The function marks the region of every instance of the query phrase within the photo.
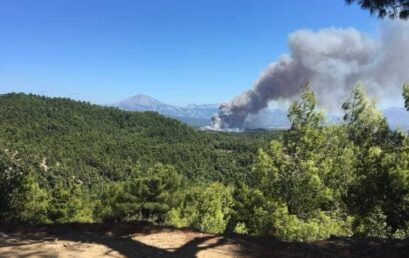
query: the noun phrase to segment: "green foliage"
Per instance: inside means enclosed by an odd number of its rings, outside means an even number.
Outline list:
[[[245,223],[241,222],[240,222],[236,224],[234,230],[235,233],[242,234],[248,234],[248,231]]]
[[[260,199],[266,199],[259,202],[262,206],[253,212],[249,217],[256,216],[263,219],[257,227],[260,231],[249,230],[254,233],[271,232],[278,237],[290,240],[305,240],[320,239],[328,237],[332,234],[337,235],[349,235],[351,231],[348,227],[351,218],[346,216],[347,210],[342,198],[347,191],[349,183],[353,180],[354,149],[351,143],[343,137],[345,130],[330,125],[325,128],[323,114],[315,110],[316,100],[312,91],[306,86],[300,101],[293,102],[289,110],[289,118],[292,123],[291,128],[284,135],[282,142],[273,140],[268,151],[260,150],[253,171],[259,183],[255,192],[259,191]]]
[[[350,212],[357,217],[356,233],[371,236],[383,237],[392,236],[395,232],[405,230],[408,219],[408,205],[407,201],[408,191],[407,182],[409,157],[407,153],[408,136],[398,130],[394,132],[389,129],[385,119],[375,107],[375,103],[371,101],[366,97],[362,86],[358,85],[354,90],[352,98],[344,104],[347,136],[355,145],[355,155],[358,161],[354,167],[355,180],[349,185],[349,195],[346,199]]]
[[[147,220],[214,233],[232,232],[255,235],[272,235],[282,239],[294,241],[309,241],[328,238],[332,235],[343,236],[359,235],[382,238],[389,237],[404,238],[409,236],[409,136],[400,130],[392,131],[373,101],[366,96],[363,86],[357,85],[343,107],[345,114],[343,123],[334,125],[327,124],[322,111],[317,111],[315,95],[307,85],[300,98],[290,106],[288,116],[292,126],[285,132],[226,133],[197,131],[179,122],[150,112],[134,113],[62,99],[56,99],[20,94],[0,95],[0,164],[0,221],[5,222],[52,223],[134,220]],[[406,106],[409,110],[409,86],[405,84],[402,91]]]
[[[403,87],[403,91],[402,95],[404,99],[404,105],[407,110],[409,110],[409,83],[405,83]]]
[[[318,211],[308,219],[301,219],[295,215],[289,214],[285,204],[275,211],[272,217],[272,225],[276,230],[274,233],[278,238],[295,241],[310,241],[320,239],[326,239],[333,235],[344,236],[348,236],[352,235],[351,225],[352,225],[353,218],[349,217],[345,218],[336,216],[338,214],[333,214],[329,215],[322,211]]]
[[[0,152],[0,220],[5,218],[9,218],[13,216],[12,211],[11,202],[13,195],[13,190],[17,188],[21,183],[22,179],[24,175],[25,168],[23,168],[21,163],[19,159],[18,153],[7,150]]]
[[[129,220],[132,219],[142,219],[144,218],[156,221],[163,221],[167,212],[176,205],[180,198],[179,197],[178,189],[181,187],[182,179],[181,177],[172,166],[167,166],[160,164],[156,164],[154,167],[150,168],[146,171],[140,171],[140,167],[134,171],[134,175],[128,180],[123,182],[122,186],[118,192],[114,194],[115,198],[111,204],[113,208],[111,209],[115,217]],[[110,192],[117,190],[112,188],[107,190]]]
[[[12,93],[0,96],[0,151],[6,149],[18,152],[24,164],[36,167],[45,161],[48,172],[41,175],[40,181],[52,183],[74,177],[88,186],[99,184],[106,181],[124,181],[130,174],[135,164],[139,163],[145,167],[151,167],[158,163],[173,165],[180,174],[196,181],[212,181],[235,182],[242,181],[251,182],[250,170],[258,148],[265,146],[281,132],[231,133],[205,132],[193,129],[174,119],[167,118],[154,112],[127,112],[114,108],[98,106],[62,98],[50,98],[38,96]]]
[[[275,211],[277,207],[277,203],[270,200],[258,189],[248,187],[247,185],[242,184],[235,188],[234,197],[234,207],[232,215],[232,219],[231,223],[236,227],[241,224],[244,224],[248,233],[254,235],[259,235],[268,234],[270,229],[272,228],[270,216]]]
[[[296,241],[307,241],[319,239],[325,239],[333,235],[337,235],[348,236],[352,234],[351,227],[353,218],[349,217],[344,218],[344,215],[339,214],[335,211],[331,214],[321,211],[316,211],[307,218],[301,218],[289,212],[286,204],[278,201],[274,201],[270,198],[266,197],[258,190],[251,190],[245,187],[238,190],[235,197],[237,202],[233,219],[237,222],[234,229],[237,233],[244,227],[245,232],[256,235],[273,235],[282,239]]]
[[[370,14],[376,14],[378,17],[383,18],[387,16],[391,18],[398,17],[405,20],[409,18],[409,0],[345,0],[347,4],[351,4],[355,2],[363,9],[369,10]]]
[[[381,112],[376,109],[376,103],[368,98],[365,94],[365,91],[362,85],[357,84],[352,93],[352,98],[347,100],[342,107],[345,111],[344,120],[347,125],[347,133],[349,138],[358,146],[363,147],[382,144],[387,138],[389,131],[387,123]]]
[[[191,227],[205,232],[216,233],[224,232],[228,223],[232,209],[233,202],[232,193],[232,189],[219,183],[213,183],[207,186],[196,186],[192,187],[186,191],[182,203],[171,210],[168,214],[167,222],[178,227]]]
[[[101,188],[100,194],[96,201],[94,212],[94,219],[99,222],[108,221],[113,221],[122,219],[121,215],[116,206],[116,202],[120,197],[123,193],[123,182],[111,182],[109,183],[104,183]],[[122,213],[125,211],[121,211]]]
[[[93,209],[92,204],[87,196],[86,191],[82,185],[76,184],[70,186],[65,186],[61,183],[56,185],[54,190],[52,194],[52,198],[49,204],[49,218],[54,222],[59,223],[82,222],[93,222]]]
[[[391,235],[391,228],[387,222],[387,216],[385,215],[380,207],[375,207],[373,211],[368,214],[360,219],[356,221],[355,229],[355,233],[359,235],[370,236],[368,237],[386,238]]]
[[[10,220],[23,222],[28,223],[45,223],[49,222],[47,214],[48,207],[50,198],[49,193],[42,189],[36,180],[32,171],[30,171],[29,174],[24,176],[21,182],[17,188],[12,191],[10,203],[11,202],[10,208],[13,214],[9,214]]]

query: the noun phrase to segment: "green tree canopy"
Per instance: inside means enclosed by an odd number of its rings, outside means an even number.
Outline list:
[[[347,4],[357,3],[362,9],[368,10],[372,14],[376,14],[378,17],[383,18],[387,16],[391,18],[399,17],[401,19],[405,19],[405,20],[409,18],[409,0],[345,0]]]

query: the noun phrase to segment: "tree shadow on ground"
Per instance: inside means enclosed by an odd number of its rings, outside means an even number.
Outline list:
[[[22,246],[30,244],[40,244],[51,240],[61,240],[92,244],[101,244],[122,255],[129,258],[138,257],[181,257],[192,258],[197,257],[197,253],[203,250],[220,247],[229,241],[224,237],[205,234],[199,237],[194,237],[182,245],[175,248],[160,248],[143,243],[135,239],[134,234],[146,235],[163,232],[171,232],[177,230],[174,228],[156,226],[148,222],[138,222],[136,223],[93,224],[72,224],[33,226],[0,225],[0,232],[7,236],[13,235],[14,241],[7,240],[0,235],[0,247]],[[192,231],[187,229],[181,229],[182,232],[192,233]]]
[[[258,237],[243,235],[215,235],[203,234],[186,229],[178,230],[172,227],[156,226],[148,222],[138,222],[134,223],[82,224],[46,225],[47,226],[0,225],[0,247],[4,246],[23,245],[30,242],[41,243],[54,239],[91,244],[101,244],[112,250],[107,252],[108,257],[110,252],[115,251],[128,258],[139,257],[177,257],[192,258],[197,257],[200,251],[210,250],[214,258],[220,255],[239,257],[409,257],[409,239],[403,240],[392,240],[348,238],[333,238],[328,240],[309,243],[291,242],[280,241],[272,237]],[[157,247],[149,245],[135,239],[137,235],[143,236],[166,232],[175,232],[176,230],[184,236],[189,236],[184,242],[171,248]],[[19,233],[15,241],[3,241],[2,232],[6,235]],[[226,248],[228,246],[235,248]]]

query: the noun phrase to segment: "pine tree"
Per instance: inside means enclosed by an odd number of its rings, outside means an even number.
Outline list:
[[[409,110],[409,83],[405,83],[403,86],[403,91],[402,95],[404,99],[404,105],[407,110]]]
[[[354,88],[352,98],[343,104],[345,112],[345,125],[348,136],[355,146],[355,153],[357,161],[354,167],[355,180],[350,184],[348,198],[347,198],[349,210],[356,218],[354,229],[357,234],[381,237],[390,237],[398,231],[407,230],[409,204],[407,200],[409,195],[406,185],[408,174],[408,160],[406,143],[408,138],[402,132],[390,130],[385,119],[380,112],[376,109],[375,102],[371,101],[365,94],[364,88],[359,84]],[[409,88],[405,84],[403,96],[407,96]]]
[[[50,202],[49,213],[50,219],[55,222],[59,223],[82,222],[93,222],[93,208],[89,198],[87,196],[86,192],[81,185],[75,184],[72,186],[66,186],[59,182],[56,186],[52,194],[52,198]]]
[[[7,221],[11,215],[11,218],[13,215],[11,211],[11,201],[14,193],[14,189],[18,188],[21,183],[22,179],[24,175],[24,169],[18,160],[15,156],[13,152],[8,151],[0,152],[0,220]]]
[[[342,107],[345,111],[344,120],[347,126],[347,132],[350,139],[357,145],[362,147],[382,144],[383,142],[387,141],[389,129],[386,121],[381,112],[376,109],[376,103],[368,98],[365,93],[364,87],[361,84],[357,84],[352,92],[352,97],[345,102]]]
[[[18,188],[14,190],[11,196],[11,210],[13,213],[11,220],[20,221],[28,223],[45,223],[49,222],[47,215],[48,206],[50,197],[47,191],[41,188],[36,179],[32,170],[25,176],[24,176]]]
[[[270,228],[259,228],[259,232],[275,231],[275,235],[287,239],[303,240],[327,237],[331,234],[350,234],[349,224],[351,219],[347,216],[343,197],[347,191],[348,183],[352,180],[351,169],[354,165],[353,158],[354,150],[343,131],[330,126],[326,128],[323,113],[316,110],[316,101],[314,93],[306,86],[299,101],[295,101],[290,107],[288,117],[292,124],[291,128],[284,134],[282,142],[276,141],[272,142],[269,149],[260,151],[253,170],[257,180],[256,188],[261,191],[260,195],[265,199],[259,209],[255,210],[253,215],[264,219],[260,226]],[[250,227],[250,231],[256,231]]]
[[[182,202],[176,207],[170,210],[167,217],[167,222],[178,227],[185,227],[189,226],[202,231],[212,233],[219,233],[224,232],[229,221],[231,215],[233,203],[232,192],[232,188],[223,185],[219,183],[213,183],[207,186],[196,186],[189,188],[186,192]]]
[[[183,179],[172,166],[159,164],[159,163],[145,171],[141,171],[141,168],[137,169],[136,174],[126,182],[123,183],[123,186],[114,204],[114,213],[119,214],[115,217],[121,217],[129,220],[136,219],[149,219],[157,221],[163,221],[167,212],[178,203],[178,191]]]

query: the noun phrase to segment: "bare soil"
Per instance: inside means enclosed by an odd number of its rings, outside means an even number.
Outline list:
[[[243,235],[218,235],[196,232],[189,229],[176,229],[171,227],[157,226],[147,222],[139,222],[137,223],[83,224],[47,225],[39,226],[17,225],[0,225],[0,257],[82,257],[86,258],[99,257],[170,257],[197,258],[228,257],[389,257],[409,257],[409,239],[402,240],[361,239],[355,238],[332,238],[328,240],[308,243],[284,242],[271,237],[255,237]]]

